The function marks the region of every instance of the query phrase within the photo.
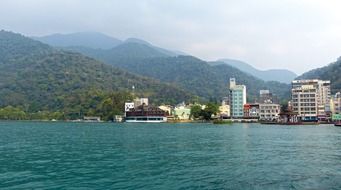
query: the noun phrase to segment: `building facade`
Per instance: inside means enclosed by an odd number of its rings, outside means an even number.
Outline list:
[[[226,119],[224,118],[229,118],[230,116],[230,105],[222,105],[220,106],[219,107],[219,115],[220,117]]]
[[[336,95],[332,97],[330,101],[330,110],[332,113],[333,114],[341,114],[341,92],[339,92],[335,94]]]
[[[292,110],[297,113],[301,121],[317,121],[326,117],[329,108],[330,96],[330,81],[324,81],[316,79],[310,80],[296,80],[292,82],[292,101],[291,99],[292,106]]]
[[[244,114],[244,104],[246,104],[246,86],[244,85],[237,85],[236,82],[235,78],[230,78],[229,97],[230,101],[230,113],[232,118],[243,118]]]
[[[143,104],[143,105],[136,106],[133,108],[126,111],[125,116],[125,122],[158,122],[156,123],[163,122],[167,122],[167,117],[169,114],[163,110],[157,107],[152,106]]]
[[[259,104],[255,103],[257,104],[244,104],[244,118],[247,119],[258,119],[259,117],[260,110],[259,109]]]
[[[191,112],[191,108],[189,106],[183,105],[179,105],[177,106],[172,110],[172,114],[176,120],[190,120]]]
[[[278,121],[279,117],[279,116],[281,109],[279,104],[259,104],[259,120],[262,121],[271,121],[275,122]]]
[[[259,103],[274,103],[278,104],[279,102],[279,100],[277,96],[273,94],[268,90],[260,90],[259,93],[259,97],[257,101]]]

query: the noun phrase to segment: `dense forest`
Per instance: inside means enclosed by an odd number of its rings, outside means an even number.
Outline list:
[[[133,94],[131,87],[135,86],[134,95],[138,96],[149,97],[152,103],[165,103],[174,104],[183,101],[190,101],[194,96],[186,91],[172,84],[163,83],[157,80],[133,74],[128,72],[100,62],[77,53],[69,52],[62,50],[57,50],[49,46],[14,33],[3,31],[0,32],[0,107],[5,108],[9,106],[20,109],[26,113],[51,112],[49,113],[60,112],[67,119],[88,114],[95,115],[102,114],[104,108],[109,102],[107,97],[111,97],[113,101],[111,103],[119,106],[113,99],[118,99],[122,100],[122,93],[125,94],[124,99],[130,99]],[[112,113],[118,113],[115,107]],[[123,112],[123,105],[121,109]]]
[[[264,89],[269,89],[283,100],[288,100],[290,93],[290,85],[284,83],[274,82],[267,82],[241,71],[234,67],[224,64],[215,64],[206,62],[192,56],[178,56],[172,57],[162,53],[146,45],[133,43],[129,43],[127,44],[123,44],[111,49],[94,49],[82,47],[68,47],[67,49],[81,53],[100,60],[104,62],[140,75],[146,76],[160,80],[164,82],[172,83],[185,89],[207,100],[214,99],[218,100],[227,95],[228,91],[228,82],[230,77],[235,77],[238,83],[247,85],[248,96],[248,100],[252,102],[259,94],[259,90]]]

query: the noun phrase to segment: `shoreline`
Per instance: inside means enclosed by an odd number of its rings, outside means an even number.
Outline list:
[[[277,123],[273,122],[269,123],[259,122],[261,121],[255,122],[250,122],[230,121],[230,120],[219,122],[211,121],[207,121],[187,120],[185,121],[171,121],[156,123],[152,123],[155,124],[203,124],[224,125],[231,125],[237,123],[255,124],[268,125],[275,125],[292,126],[297,125],[295,126],[315,125],[334,125],[334,123],[333,122],[329,123],[321,122],[311,122],[291,123]],[[123,124],[127,122],[122,122],[102,121],[81,121],[75,120],[77,121],[71,120],[0,120],[0,122],[37,122],[58,123],[102,123],[102,124],[106,123],[119,124]],[[150,123],[136,122],[138,123],[133,123],[136,124],[152,124]]]

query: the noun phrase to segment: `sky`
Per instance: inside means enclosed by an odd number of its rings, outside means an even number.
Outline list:
[[[0,0],[0,29],[8,30],[30,36],[41,36],[56,33],[69,33],[86,31],[99,32],[121,39],[132,37],[140,38],[158,46],[169,49],[182,51],[208,61],[224,58],[238,59],[246,62],[261,70],[285,68],[300,74],[311,69],[324,66],[334,61],[341,56],[341,1],[337,0],[204,0],[69,0]]]

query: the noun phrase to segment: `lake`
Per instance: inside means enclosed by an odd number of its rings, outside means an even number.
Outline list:
[[[325,189],[341,189],[341,128],[330,125],[300,126],[285,126],[250,124],[216,125],[210,124],[135,124],[93,123],[33,122],[0,122],[0,189],[177,189]]]

